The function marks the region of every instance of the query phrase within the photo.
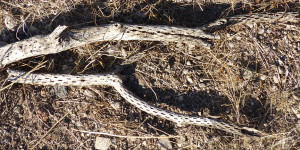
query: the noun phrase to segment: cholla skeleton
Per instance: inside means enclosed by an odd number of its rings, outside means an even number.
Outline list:
[[[143,111],[149,114],[165,119],[172,121],[179,125],[184,125],[189,124],[214,128],[226,131],[230,133],[241,135],[263,135],[263,133],[255,129],[245,127],[241,127],[213,119],[204,117],[194,117],[186,115],[176,113],[156,107],[156,106],[146,103],[133,93],[124,86],[122,81],[118,75],[110,74],[105,74],[83,75],[75,75],[53,74],[34,74],[34,73],[27,75],[26,72],[14,70],[7,70],[8,74],[8,80],[14,82],[28,84],[47,85],[78,86],[106,85],[114,87],[119,94],[128,102]]]

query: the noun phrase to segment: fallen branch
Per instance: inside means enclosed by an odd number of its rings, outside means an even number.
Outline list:
[[[42,55],[52,54],[57,53],[73,48],[94,42],[100,41],[123,40],[127,41],[132,40],[162,41],[171,42],[182,42],[188,44],[198,45],[207,48],[211,46],[209,43],[202,41],[202,39],[218,39],[219,37],[205,32],[200,29],[185,28],[181,27],[157,26],[135,25],[121,24],[118,23],[114,24],[108,24],[95,27],[87,27],[80,29],[68,31],[62,35],[61,34],[68,26],[58,26],[51,34],[47,35],[40,35],[21,41],[6,45],[4,47],[0,47],[0,66],[2,69],[5,65],[27,58]]]
[[[8,74],[8,81],[26,84],[43,85],[79,86],[106,85],[114,87],[119,94],[128,102],[143,111],[149,114],[165,119],[169,120],[175,123],[180,126],[189,124],[194,125],[218,129],[234,134],[240,135],[255,136],[263,136],[267,134],[253,128],[241,127],[221,121],[210,118],[202,117],[191,116],[172,112],[155,106],[147,103],[137,96],[124,86],[122,81],[119,76],[112,74],[104,74],[82,75],[53,74],[42,74],[28,73],[21,71],[8,69],[10,70],[7,70]]]

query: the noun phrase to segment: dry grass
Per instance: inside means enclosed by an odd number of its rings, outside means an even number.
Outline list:
[[[251,138],[232,135],[218,130],[193,126],[179,127],[172,123],[146,114],[124,102],[120,96],[111,87],[67,87],[68,95],[61,99],[54,87],[47,86],[15,85],[1,92],[0,109],[0,149],[25,149],[32,148],[35,144],[37,149],[88,149],[94,147],[95,138],[100,135],[90,134],[94,132],[108,133],[102,137],[110,138],[112,142],[111,149],[163,149],[157,137],[169,136],[174,149],[299,149],[299,136],[300,128],[299,124],[300,110],[299,98],[300,64],[299,24],[273,23],[258,23],[256,24],[240,24],[227,27],[214,33],[222,36],[221,40],[214,41],[215,45],[211,50],[205,50],[198,47],[190,47],[174,43],[152,42],[143,41],[95,43],[57,54],[28,59],[8,66],[20,69],[28,69],[40,64],[44,59],[48,61],[42,71],[57,73],[84,73],[105,72],[116,68],[131,55],[145,50],[146,55],[123,71],[122,74],[128,75],[125,84],[138,95],[150,103],[176,112],[217,118],[229,122],[255,128],[270,134],[269,136]],[[104,1],[88,0],[27,1],[7,0],[0,2],[0,6],[3,11],[0,18],[1,41],[9,43],[36,35],[49,33],[57,26],[63,24],[75,28],[112,22],[175,25],[191,27],[198,27],[228,15],[263,12],[268,11],[299,11],[300,5],[295,1],[264,1],[246,2],[217,0],[205,3],[201,1],[148,1],[144,0],[124,1],[110,0]],[[1,82],[3,87],[8,84],[5,80],[5,67],[1,72]],[[79,130],[90,131],[90,133],[80,132]],[[149,138],[129,138],[137,136]]]

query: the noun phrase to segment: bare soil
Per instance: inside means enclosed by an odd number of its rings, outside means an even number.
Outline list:
[[[12,64],[0,70],[2,87],[9,84],[6,80],[6,69],[10,67],[17,69],[28,70],[47,60],[45,67],[39,72],[77,74],[108,72],[121,68],[125,85],[144,100],[159,107],[183,114],[206,116],[243,126],[252,127],[270,134],[263,137],[250,137],[234,135],[220,130],[195,126],[188,126],[180,127],[173,123],[147,114],[126,103],[113,88],[101,86],[89,87],[59,87],[15,84],[9,89],[1,90],[0,109],[0,149],[95,149],[95,140],[97,136],[108,138],[111,142],[109,149],[296,149],[300,149],[300,44],[300,23],[273,23],[236,24],[213,32],[221,36],[221,40],[211,41],[215,44],[210,50],[177,43],[138,41],[122,42],[118,41],[98,42],[56,54],[31,58]],[[11,43],[37,35],[50,33],[59,25],[67,25],[71,29],[116,22],[136,24],[163,25],[193,27],[199,27],[224,17],[251,13],[288,11],[299,12],[300,8],[299,1],[263,1],[259,0],[242,3],[233,0],[229,1],[222,0],[205,2],[201,1],[178,0],[168,1],[134,0],[130,1],[122,0],[54,0],[50,1],[26,0],[2,0],[0,4],[0,27],[1,31],[0,44]],[[136,54],[145,54],[135,61],[125,65],[123,62]]]

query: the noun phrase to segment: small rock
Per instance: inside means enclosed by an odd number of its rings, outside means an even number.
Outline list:
[[[110,102],[110,105],[114,108],[112,109],[119,110],[121,109],[121,105],[120,102]]]
[[[227,65],[232,66],[234,65],[233,62],[229,61],[227,64]]]
[[[183,69],[183,72],[181,73],[186,74],[188,73],[188,70],[187,69]]]
[[[172,149],[172,145],[169,139],[167,138],[163,138],[158,141],[159,145],[166,149]]]
[[[188,76],[187,75],[187,80],[190,84],[194,83],[192,78]]]
[[[57,95],[59,98],[63,98],[67,97],[68,92],[67,91],[67,87],[65,86],[60,86],[54,85],[56,86],[53,86],[56,97]]]
[[[96,136],[95,145],[95,149],[101,150],[105,150],[109,149],[109,148],[111,145],[112,144],[110,139],[109,138],[97,137]]]
[[[4,23],[5,25],[9,30],[13,30],[17,28],[18,24],[18,20],[17,20],[13,17],[10,15],[5,15]]]
[[[258,33],[259,34],[263,34],[264,33],[264,29],[263,28],[259,28]]]
[[[230,42],[229,44],[228,42],[228,46],[231,48],[235,47],[234,46],[234,44]]]
[[[200,83],[199,86],[201,88],[205,88],[207,86],[203,83]]]
[[[266,75],[262,75],[261,77],[260,75],[260,79],[264,81],[267,77]]]
[[[79,121],[75,121],[76,128],[77,127],[82,127],[84,125]]]
[[[145,141],[143,141],[142,144],[144,147],[147,146],[147,142]]]
[[[187,61],[186,64],[186,65],[190,66],[191,65],[191,61]]]
[[[227,38],[230,38],[231,36],[228,32],[226,35]]]
[[[189,50],[195,49],[195,45],[191,44],[192,45],[187,45]],[[191,54],[191,51],[189,51],[189,54]]]
[[[243,73],[243,79],[246,80],[250,80],[251,79],[253,75],[252,71],[248,70],[245,70]]]
[[[256,25],[253,23],[249,22],[245,24],[250,28],[252,28]]]

